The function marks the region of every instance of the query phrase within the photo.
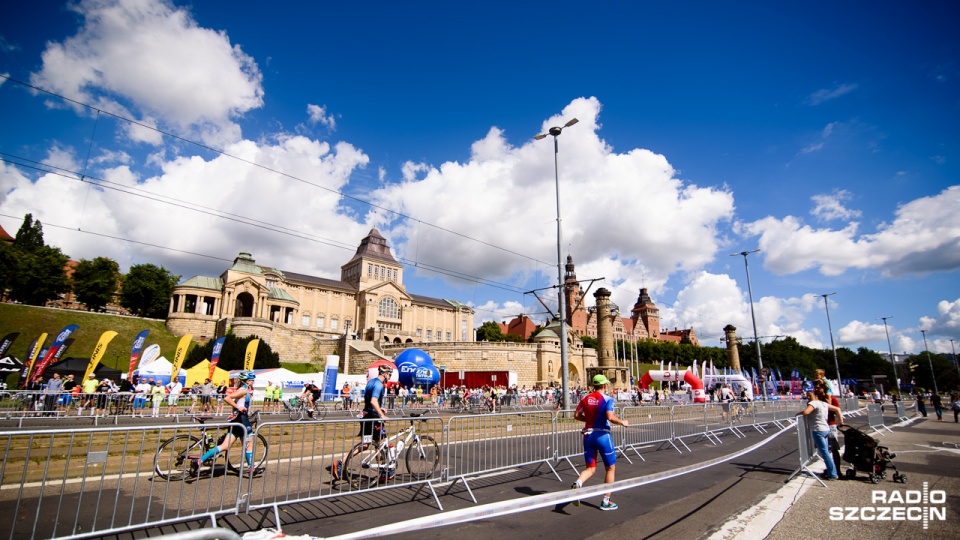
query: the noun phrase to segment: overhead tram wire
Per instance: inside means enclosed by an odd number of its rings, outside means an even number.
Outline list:
[[[474,238],[462,233],[429,223],[349,194],[298,177],[226,152],[207,145],[160,129],[74,99],[53,92],[11,77],[5,74],[0,74],[0,78],[36,91],[74,104],[79,106],[158,133],[220,155],[231,158],[262,170],[268,171],[281,176],[340,196],[401,218],[414,220],[437,229],[471,241],[476,242],[513,255],[546,265],[551,267],[552,263],[547,263],[526,255]]]

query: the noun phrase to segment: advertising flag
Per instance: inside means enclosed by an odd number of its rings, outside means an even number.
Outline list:
[[[171,381],[177,378],[182,364],[185,358],[189,344],[192,338],[192,334],[186,334],[179,341],[172,364]]]
[[[247,347],[244,359],[244,370],[250,371],[254,369],[254,363],[258,347],[260,342],[259,338],[251,340]]]
[[[47,336],[46,332],[42,334],[33,340],[28,347],[23,361],[25,365],[24,370],[20,379],[19,386],[22,390],[24,388],[29,378],[30,372]]]
[[[223,336],[214,341],[211,354],[210,367],[210,372],[209,377],[212,381],[214,375],[216,366],[219,361],[225,339],[225,336]]]
[[[127,380],[132,382],[132,376],[142,352],[145,342],[149,333],[149,329],[141,331],[136,337],[131,348],[131,354]]]
[[[109,330],[104,332],[99,339],[94,349],[83,377],[82,381],[86,381],[90,374],[93,374],[96,367],[99,363],[105,352],[107,347],[114,337],[119,334],[115,331]]]
[[[155,360],[160,356],[160,346],[157,344],[152,344],[146,348],[141,355],[139,366],[141,369],[145,367]]]
[[[59,333],[50,347],[30,377],[31,382],[39,380],[45,370],[56,354],[63,346],[65,341],[69,338],[71,334],[80,327],[77,325],[68,325]]]
[[[4,337],[2,341],[0,341],[0,357],[3,357],[12,344],[15,340],[20,334],[17,332],[13,332]]]

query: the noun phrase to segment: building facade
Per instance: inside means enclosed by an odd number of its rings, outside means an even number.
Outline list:
[[[312,342],[345,338],[375,343],[378,348],[387,345],[468,342],[473,340],[473,310],[461,302],[411,294],[403,284],[403,267],[393,256],[384,238],[375,228],[361,242],[354,256],[342,266],[340,281],[285,271],[257,264],[250,253],[240,253],[231,267],[217,277],[195,276],[174,287],[166,324],[169,330],[177,335],[192,334],[200,342],[223,335],[230,326],[238,336],[255,334],[268,340],[284,362],[308,362],[316,358],[318,351]]]

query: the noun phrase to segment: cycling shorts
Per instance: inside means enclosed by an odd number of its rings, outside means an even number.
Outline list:
[[[250,423],[248,413],[236,411],[229,419],[230,426],[229,433],[238,439],[242,439],[246,436],[252,433],[253,429]]]
[[[361,423],[359,435],[361,437],[368,436],[372,436],[372,441],[376,443],[380,441],[384,436],[385,429],[383,421],[363,421]],[[370,418],[368,414],[366,418]]]

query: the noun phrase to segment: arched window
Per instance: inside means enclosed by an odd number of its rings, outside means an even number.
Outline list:
[[[331,319],[330,324],[330,328],[334,330],[338,329],[339,321],[339,320],[335,317]]]
[[[395,319],[399,318],[399,306],[394,299],[386,297],[380,300],[378,308],[378,313],[379,317],[390,318]]]

